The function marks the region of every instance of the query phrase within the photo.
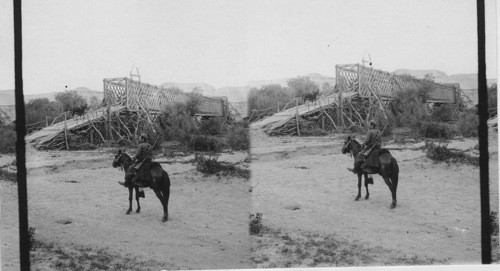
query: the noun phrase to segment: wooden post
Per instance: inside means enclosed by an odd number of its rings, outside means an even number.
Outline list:
[[[69,146],[67,136],[67,125],[66,114],[64,114],[64,128],[65,140],[66,148],[69,152]]]
[[[299,119],[298,106],[298,99],[294,100],[296,101],[296,124],[298,136],[301,136],[300,131],[299,125],[299,121],[298,117]]]
[[[50,126],[48,124],[48,116],[46,116],[46,127]]]
[[[343,109],[342,92],[339,92],[339,123],[343,129],[344,128],[345,128],[343,117]]]
[[[107,108],[106,110],[107,112],[106,130],[106,134],[107,138],[105,139],[109,140],[111,139],[111,135],[110,122],[110,106],[108,103]]]
[[[280,112],[280,102],[278,100],[278,112]]]

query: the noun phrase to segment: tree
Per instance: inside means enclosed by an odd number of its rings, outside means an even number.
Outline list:
[[[305,94],[308,94],[319,93],[320,90],[317,84],[312,81],[309,77],[304,77],[298,76],[297,78],[289,79],[287,83],[289,87],[295,91],[295,96],[297,97],[301,97]]]
[[[58,116],[62,111],[62,104],[58,102],[54,101],[50,101],[46,98],[38,98],[29,101],[25,107],[25,114],[26,124],[32,124],[46,119],[46,117],[50,117],[50,118]]]
[[[496,115],[497,113],[497,83],[493,84],[488,88],[488,107],[489,115],[492,116]]]
[[[87,105],[87,103],[85,99],[75,91],[64,91],[66,92],[61,92],[56,94],[55,99],[62,104],[62,107],[64,111],[68,111],[72,108],[74,108],[80,106]]]
[[[97,109],[97,108],[101,107],[101,101],[99,101],[98,97],[94,96],[92,96],[91,98],[90,96],[89,103],[89,107],[93,109]]]
[[[321,86],[321,91],[324,93],[329,93],[327,94],[334,93],[334,86],[333,86],[329,83],[328,82],[324,82]]]

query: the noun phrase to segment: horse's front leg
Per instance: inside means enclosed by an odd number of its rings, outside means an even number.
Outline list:
[[[130,214],[132,210],[132,206],[133,194],[133,189],[130,185],[128,188],[129,192],[129,207],[127,211],[126,210],[126,214]]]
[[[356,197],[355,196],[355,201],[358,201],[360,199],[361,195],[362,179],[362,175],[361,173],[357,173],[358,181],[358,193]]]
[[[369,199],[369,194],[370,196],[368,188],[368,178],[367,173],[365,173],[363,174],[364,178],[364,182],[366,190],[366,194],[365,198],[366,200]]]
[[[141,208],[140,206],[139,199],[140,197],[139,192],[139,188],[137,187],[135,187],[135,193],[136,197],[137,205],[136,213],[140,213]]]

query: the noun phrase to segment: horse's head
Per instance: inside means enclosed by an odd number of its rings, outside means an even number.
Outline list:
[[[345,154],[351,152],[353,150],[355,142],[356,142],[354,138],[355,137],[348,136],[343,145],[342,150],[342,154]]]
[[[119,149],[117,154],[116,154],[112,164],[113,167],[119,167],[123,165],[126,160],[128,156],[123,149]]]

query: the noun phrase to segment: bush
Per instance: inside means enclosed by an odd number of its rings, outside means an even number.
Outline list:
[[[16,138],[17,138],[15,130],[14,132],[14,127],[9,125],[10,126],[4,126],[0,127],[0,139],[1,137],[0,144],[0,153],[15,153],[16,151]]]
[[[459,134],[465,137],[478,137],[479,118],[477,114],[476,115],[474,111],[466,111],[461,113],[459,119],[457,123],[457,129]]]
[[[192,140],[192,135],[197,133],[197,124],[195,118],[191,117],[187,105],[183,103],[177,103],[172,106],[167,107],[162,113],[159,117],[159,123],[158,130],[162,130],[164,134],[164,140],[171,141],[176,141],[180,142],[184,146],[189,146]]]
[[[218,118],[211,118],[203,122],[202,125],[199,127],[198,132],[203,135],[218,135],[222,133],[223,131],[223,120]]]
[[[453,151],[447,148],[447,144],[437,144],[437,145],[430,141],[426,141],[426,150],[427,148],[426,156],[432,160],[439,162],[453,162],[470,164],[475,166],[479,166],[479,157],[472,157],[460,151]]]
[[[250,234],[253,235],[260,235],[263,229],[262,220],[262,213],[257,212],[254,216],[254,214],[250,214],[250,221],[249,226]]]
[[[431,114],[431,118],[433,121],[440,122],[448,122],[452,121],[453,115],[453,107],[450,105],[445,104],[445,105],[436,106],[432,112]]]
[[[80,95],[75,91],[64,91],[66,92],[61,92],[56,94],[55,96],[55,100],[61,104],[62,106],[63,111],[70,111],[71,108],[73,108],[84,105],[87,105],[87,101]]]
[[[196,154],[195,156],[195,160],[197,164],[196,169],[201,172],[203,173],[212,174],[216,173],[222,170],[222,168],[221,164],[217,161],[219,157],[215,156],[208,156],[208,158],[204,157],[206,156]]]
[[[226,136],[226,141],[229,146],[234,150],[249,150],[250,148],[250,139],[249,132],[248,128],[238,127],[232,127]]]
[[[224,147],[224,143],[219,140],[215,138],[201,135],[197,135],[195,136],[194,136],[190,145],[190,149],[195,150],[193,151],[214,152],[220,152]]]
[[[498,213],[494,211],[491,211],[490,214],[490,225],[491,235],[496,236],[498,236],[499,230],[498,217]]]
[[[431,122],[422,122],[419,131],[419,135],[426,138],[434,138],[449,139],[453,136],[455,132],[452,126],[443,123]]]

